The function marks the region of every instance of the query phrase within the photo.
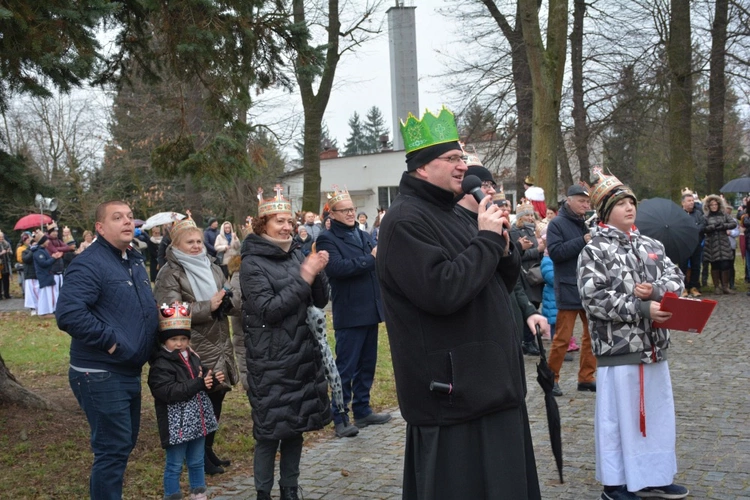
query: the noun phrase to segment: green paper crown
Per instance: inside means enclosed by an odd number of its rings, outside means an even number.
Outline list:
[[[453,113],[443,106],[438,116],[436,116],[427,110],[420,121],[410,112],[405,122],[401,119],[400,124],[401,135],[404,141],[405,149],[407,154],[411,152],[435,145],[449,142],[458,141],[459,137]]]

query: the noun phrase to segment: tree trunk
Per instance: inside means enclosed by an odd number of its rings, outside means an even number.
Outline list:
[[[296,76],[299,85],[305,117],[303,145],[304,154],[303,163],[304,186],[302,210],[318,213],[320,209],[320,194],[321,190],[320,161],[319,152],[323,117],[330,97],[338,61],[340,57],[339,48],[339,34],[341,27],[339,19],[339,0],[328,0],[328,16],[326,28],[328,32],[325,59],[320,78],[317,95],[312,88],[315,78],[313,50],[305,39],[298,50]],[[296,25],[306,25],[304,0],[293,0],[293,18]]]
[[[691,46],[690,0],[671,0],[669,39],[667,49],[670,71],[669,114],[670,170],[670,196],[676,200],[680,198],[681,189],[686,186],[693,187],[695,183],[694,170],[694,162],[692,154],[692,133],[691,129],[692,109]]]
[[[512,67],[517,114],[516,149],[516,192],[523,194],[523,181],[525,177],[531,174],[531,147],[532,127],[533,97],[531,76],[522,26],[520,4],[517,4],[515,28],[511,27],[507,20],[497,7],[494,0],[482,0],[488,10],[506,38],[511,48]]]
[[[557,202],[557,153],[559,126],[559,111],[566,53],[568,10],[567,0],[549,0],[546,40],[546,48],[543,44],[536,0],[519,0],[523,30],[532,82],[533,97],[531,170],[537,184],[544,189],[547,203]]]
[[[725,61],[727,32],[728,0],[716,0],[715,13],[712,29],[712,45],[710,59],[709,101],[709,119],[707,143],[707,185],[708,193],[718,193],[724,182],[724,123],[726,88],[725,73]]]
[[[0,404],[13,404],[28,408],[50,410],[56,410],[60,409],[56,405],[26,389],[21,385],[9,370],[5,364],[4,360],[0,354]]]
[[[580,170],[580,178],[589,183],[590,175],[590,168],[588,142],[589,134],[586,111],[584,104],[582,47],[584,16],[586,8],[586,0],[574,0],[573,27],[570,37],[571,45],[571,59],[573,102],[572,116],[574,120],[574,142]]]
[[[564,136],[562,128],[562,123],[558,127],[558,157],[560,168],[560,179],[563,186],[563,194],[566,194],[568,188],[574,184],[573,176],[568,157],[566,147]],[[587,182],[590,182],[588,177],[580,177]]]
[[[318,113],[317,108],[313,107],[309,109],[305,109],[304,132],[304,143],[303,148],[304,152],[303,165],[304,180],[303,201],[302,209],[306,212],[311,211],[315,213],[320,213],[321,187],[320,162],[320,149],[322,130],[322,113]]]

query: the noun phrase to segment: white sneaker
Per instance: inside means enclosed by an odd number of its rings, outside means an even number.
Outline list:
[[[31,309],[30,311],[30,315],[32,316],[36,316],[37,315],[37,311],[35,309]]]

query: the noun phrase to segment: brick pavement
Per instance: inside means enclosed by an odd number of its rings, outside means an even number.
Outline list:
[[[738,293],[732,296],[720,296],[718,305],[703,334],[673,332],[673,344],[670,350],[670,363],[677,414],[677,449],[679,470],[676,481],[688,486],[693,499],[750,500],[750,346],[750,298]],[[305,448],[301,462],[301,483],[305,499],[341,500],[346,499],[399,499],[401,491],[401,477],[405,423],[396,410],[395,417],[388,425],[366,427],[356,438],[339,439],[332,437]],[[526,369],[529,391],[527,400],[543,499],[597,499],[601,490],[595,478],[593,431],[594,394],[576,392],[578,355],[575,360],[564,364],[561,376],[562,397],[558,398],[562,416],[565,484],[559,484],[553,458],[549,446],[543,399],[537,382],[533,358],[526,358]],[[255,499],[252,476],[233,480],[211,490],[214,500]],[[580,324],[576,324],[576,335],[580,340]],[[278,499],[278,489],[272,495]]]

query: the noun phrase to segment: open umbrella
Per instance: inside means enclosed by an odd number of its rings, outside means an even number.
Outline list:
[[[537,343],[540,354],[540,359],[537,365],[537,380],[543,390],[551,445],[559,474],[560,482],[564,484],[562,469],[563,465],[561,427],[561,419],[557,402],[552,393],[554,385],[554,374],[548,365],[545,350],[543,346],[542,337],[540,327],[536,324],[536,333]]]
[[[667,256],[678,266],[686,262],[695,249],[699,242],[699,231],[693,218],[686,213],[680,206],[670,200],[662,198],[653,198],[641,202],[638,207],[635,225],[641,233],[659,241],[664,245]]]
[[[13,230],[23,230],[42,227],[42,226],[53,222],[52,218],[47,215],[38,214],[30,214],[20,218],[16,223]]]
[[[136,228],[139,227],[143,226],[145,223],[146,222],[140,219],[135,219],[134,218],[133,223]]]
[[[160,212],[148,218],[142,226],[142,229],[147,230],[153,227],[165,224],[169,224],[176,221],[184,219],[185,215],[175,212]]]
[[[723,193],[736,192],[750,192],[750,177],[739,177],[741,178],[734,179],[726,183],[719,191]]]
[[[331,351],[327,341],[326,330],[326,320],[324,311],[314,306],[309,306],[307,310],[307,317],[306,322],[318,341],[323,360],[325,374],[331,390],[333,402],[340,414],[343,413],[345,409],[341,379]]]

